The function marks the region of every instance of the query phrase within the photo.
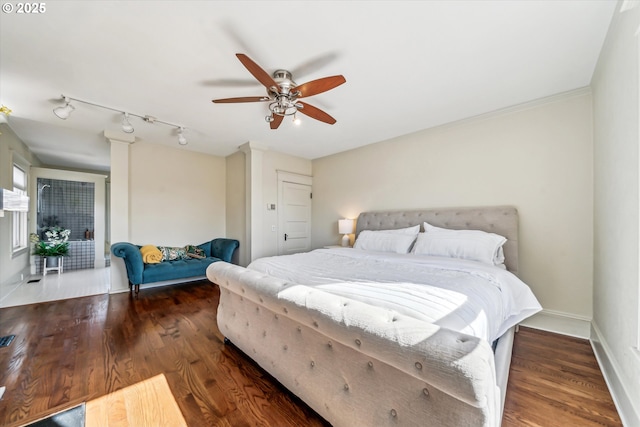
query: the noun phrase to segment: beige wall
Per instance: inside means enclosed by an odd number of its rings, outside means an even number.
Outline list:
[[[366,210],[499,205],[512,205],[518,208],[520,216],[520,275],[531,287],[545,309],[589,319],[592,314],[592,242],[593,238],[592,207],[592,165],[593,159],[591,97],[589,90],[581,90],[524,106],[437,128],[427,130],[313,161],[314,189],[313,214],[314,228],[313,245],[338,244],[337,219],[344,217],[355,218],[359,212]]]
[[[234,194],[227,194],[227,214],[231,218],[227,225],[227,232],[242,236],[240,240],[240,265],[246,266],[254,259],[278,254],[278,238],[283,234],[278,231],[278,171],[309,177],[312,170],[312,161],[281,153],[255,142],[247,142],[241,146],[239,152],[227,157],[227,189]],[[266,209],[268,204],[276,205],[276,210]]]
[[[278,214],[280,210],[278,203],[278,177],[277,172],[282,171],[294,174],[309,176],[312,174],[312,163],[310,160],[284,154],[271,150],[267,150],[263,156],[262,181],[262,205],[261,226],[257,238],[261,239],[261,253],[255,254],[254,259],[260,256],[270,256],[278,254],[278,240],[282,238],[283,233],[271,230],[274,225],[278,231]],[[276,204],[276,210],[267,210],[267,204]]]
[[[240,242],[239,253],[239,264],[244,266],[248,265],[249,260],[247,240],[247,209],[245,171],[245,154],[239,151],[226,158],[226,234],[228,238],[236,239]]]
[[[234,194],[227,194],[227,214],[230,218],[227,224],[227,232],[240,236],[240,265],[246,266],[255,259],[278,254],[278,239],[281,234],[278,230],[278,172],[282,172],[309,177],[311,173],[312,165],[310,160],[281,153],[261,144],[250,141],[239,147],[239,152],[227,157],[227,190]],[[267,205],[276,205],[275,210],[267,209]]]
[[[640,27],[640,6],[628,11],[615,14],[592,81],[594,101],[594,133],[595,173],[594,213],[595,235],[593,340],[601,364],[626,425],[640,425],[640,392],[639,309],[640,277],[639,273],[640,219],[640,187],[639,162],[640,120],[639,47],[637,31]]]
[[[5,295],[9,286],[21,282],[21,274],[26,278],[30,273],[30,250],[28,249],[12,257],[12,213],[5,211],[4,216],[0,217],[0,299]],[[28,148],[15,134],[6,123],[0,123],[0,187],[9,189],[13,189],[13,166],[14,160],[26,166],[40,166],[40,161],[31,152]]]
[[[187,244],[199,244],[217,237],[225,237],[226,212],[225,207],[226,166],[224,158],[145,142],[137,142],[130,146],[130,180],[129,184],[130,198],[130,230],[131,242],[138,244],[150,244],[183,246]]]

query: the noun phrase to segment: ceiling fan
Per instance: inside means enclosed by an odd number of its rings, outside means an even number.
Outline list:
[[[335,119],[325,112],[313,106],[299,100],[299,98],[308,97],[328,91],[346,82],[345,78],[341,75],[322,78],[298,85],[292,79],[292,75],[289,71],[280,69],[275,71],[271,76],[246,55],[238,53],[236,55],[240,61],[247,69],[267,90],[267,96],[239,97],[235,98],[215,99],[211,102],[218,103],[269,102],[270,114],[265,117],[266,121],[270,123],[270,129],[277,129],[280,125],[285,116],[291,116],[299,112],[317,120],[330,124],[336,123]]]

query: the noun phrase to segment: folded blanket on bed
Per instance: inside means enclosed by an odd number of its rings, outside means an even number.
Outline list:
[[[156,246],[152,245],[146,245],[141,247],[140,251],[141,251],[143,262],[149,264],[153,264],[162,262],[163,257],[162,253]]]

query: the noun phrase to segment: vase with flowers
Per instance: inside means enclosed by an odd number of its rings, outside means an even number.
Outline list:
[[[68,239],[70,234],[70,230],[57,226],[53,227],[47,227],[43,230],[46,237],[45,241],[39,237],[36,233],[31,234],[31,240],[34,244],[34,254],[43,257],[47,257],[47,265],[52,266],[57,266],[59,257],[65,256],[69,255],[69,244]]]

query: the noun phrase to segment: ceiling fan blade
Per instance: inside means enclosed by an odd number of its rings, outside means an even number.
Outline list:
[[[271,76],[252,60],[247,56],[243,54],[239,53],[236,55],[241,62],[256,79],[261,83],[270,91],[274,86],[277,92],[279,89],[279,85],[275,82]]]
[[[212,100],[212,102],[217,103],[233,103],[256,102],[266,101],[270,100],[270,98],[265,96],[257,96],[253,97],[242,97],[232,98],[218,99]]]
[[[273,117],[274,120],[270,122],[270,128],[273,129],[277,129],[280,125],[282,122],[284,118],[284,116],[274,114]]]
[[[304,63],[299,65],[292,69],[289,70],[293,76],[302,76],[310,74],[315,71],[327,65],[338,58],[338,54],[335,52],[329,52],[309,60]]]
[[[296,102],[304,107],[298,110],[298,111],[310,117],[323,122],[333,125],[337,121],[335,119],[325,112],[313,106],[303,102],[299,101]]]
[[[214,79],[204,80],[199,83],[204,86],[221,87],[259,87],[259,82],[252,78],[248,78],[244,79]]]
[[[315,95],[332,89],[346,82],[346,79],[341,75],[327,77],[315,80],[296,86],[294,90],[300,92],[299,97],[307,97]]]

